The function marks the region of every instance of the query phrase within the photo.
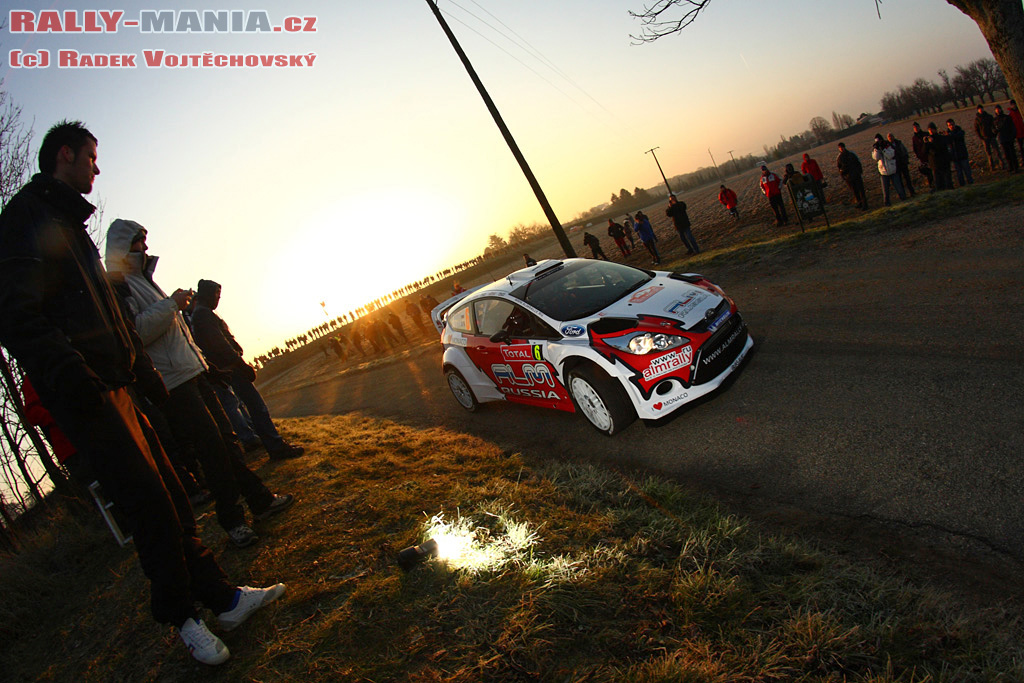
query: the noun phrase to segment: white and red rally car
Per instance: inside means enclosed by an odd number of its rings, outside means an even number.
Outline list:
[[[612,436],[637,418],[656,419],[717,388],[737,368],[754,344],[732,300],[723,291],[700,275],[648,271],[621,264],[589,259],[546,260],[515,272],[498,281],[464,293],[439,305],[431,314],[444,346],[443,371],[454,397],[466,410],[475,411],[480,403],[503,400],[581,413],[600,431]]]

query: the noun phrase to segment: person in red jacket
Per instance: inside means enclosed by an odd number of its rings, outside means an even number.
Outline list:
[[[801,172],[810,177],[813,181],[822,182],[823,180],[823,173],[818,163],[805,152],[802,157]]]
[[[733,217],[737,219],[739,218],[737,206],[738,200],[736,193],[731,189],[721,184],[718,196],[718,200],[730,213]]]
[[[777,226],[788,225],[788,217],[783,200],[781,189],[781,181],[777,175],[769,171],[766,165],[761,166],[762,173],[760,184],[761,190],[768,200],[771,207],[775,215]]]

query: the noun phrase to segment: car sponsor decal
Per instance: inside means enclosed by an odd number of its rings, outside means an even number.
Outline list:
[[[536,389],[531,389],[519,387],[514,387],[500,386],[499,388],[503,393],[516,396],[520,396],[530,398],[536,398],[558,400],[562,400],[556,391],[552,390]]]
[[[676,351],[664,355],[657,358],[652,361],[649,367],[643,369],[642,373],[645,381],[650,381],[674,371],[689,366],[692,360],[692,348],[689,344],[684,347]]]
[[[468,341],[466,337],[461,333],[453,332],[449,340],[449,343],[455,346],[466,347],[468,346]]]
[[[524,363],[518,368],[519,374],[512,365],[496,363],[491,365],[491,372],[499,385],[527,386],[544,385],[554,387],[556,383],[549,366],[545,363]]]
[[[739,335],[746,332],[746,328],[742,325],[739,325],[736,329],[724,343],[719,346],[716,350],[709,354],[702,357],[702,364],[707,365],[713,361],[740,336]]]
[[[661,291],[662,287],[659,285],[655,285],[635,292],[629,299],[629,304],[637,303],[641,303],[646,301]]]
[[[519,344],[501,347],[502,359],[509,361],[524,361],[543,360],[543,357],[540,345]]]
[[[688,398],[688,392],[684,392],[680,394],[665,400],[654,403],[652,406],[655,410],[660,411],[678,403]]]
[[[727,309],[713,321],[709,325],[707,329],[708,332],[713,332],[717,330],[731,315],[731,311]]]
[[[709,294],[705,292],[699,292],[691,295],[685,299],[673,303],[665,309],[665,312],[682,318],[708,298]]]
[[[578,325],[566,325],[561,328],[561,332],[564,336],[569,337],[577,337],[585,335],[585,327]]]

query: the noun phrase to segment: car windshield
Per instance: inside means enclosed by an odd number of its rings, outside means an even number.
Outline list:
[[[561,321],[574,320],[595,314],[652,279],[652,275],[645,271],[617,263],[581,259],[563,262],[559,267],[541,273],[539,277],[510,293],[515,297],[531,305],[550,317]]]

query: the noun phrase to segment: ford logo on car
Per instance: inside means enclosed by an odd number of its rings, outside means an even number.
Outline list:
[[[585,328],[579,325],[569,325],[562,327],[561,332],[564,336],[569,337],[577,337],[581,336],[585,334]]]

